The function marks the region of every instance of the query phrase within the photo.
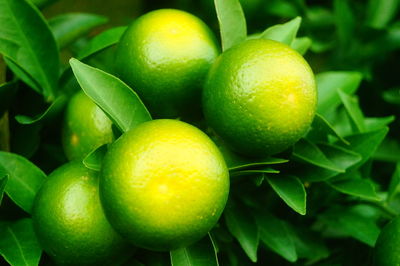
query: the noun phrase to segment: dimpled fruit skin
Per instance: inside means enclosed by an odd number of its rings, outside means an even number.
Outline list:
[[[300,54],[284,44],[270,40],[257,39],[259,40],[249,40],[228,50],[218,57],[210,70],[203,92],[203,108],[206,119],[210,125],[222,139],[236,151],[245,155],[254,157],[270,155],[284,150],[296,142],[306,133],[315,115],[317,95],[315,80],[312,70]]]
[[[382,230],[375,245],[374,265],[379,266],[400,266],[400,217],[398,217],[385,226]]]
[[[116,67],[121,79],[128,83],[140,96],[154,117],[165,118],[172,118],[184,115],[194,110],[200,110],[201,89],[208,70],[219,52],[215,37],[206,24],[196,17],[186,12],[172,9],[162,9],[147,13],[134,21],[129,27],[121,39],[117,49],[117,62]]]
[[[78,91],[71,99],[67,107],[63,123],[62,138],[62,142],[65,154],[69,160],[84,158],[89,152],[104,144],[112,142],[113,138],[112,126],[112,122],[105,114],[89,97],[85,95],[83,91]]]
[[[186,123],[174,120],[164,119],[146,122],[126,133],[111,146],[104,159],[100,181],[100,197],[107,217],[115,229],[123,236],[139,247],[161,251],[171,250],[189,245],[203,237],[217,222],[225,206],[229,191],[229,176],[227,167],[221,154],[210,138],[198,129]]]
[[[81,162],[73,161],[55,170],[48,178],[38,193],[34,202],[33,215],[33,221],[36,234],[42,247],[58,264],[75,265],[107,264],[124,257],[129,251],[128,246],[114,230],[106,219],[100,203],[98,191],[98,184],[99,180],[97,172],[85,168]]]

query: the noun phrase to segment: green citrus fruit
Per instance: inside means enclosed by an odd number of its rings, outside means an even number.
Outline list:
[[[78,91],[70,100],[67,107],[64,120],[62,134],[62,142],[65,154],[69,160],[84,158],[87,154],[103,144],[109,143],[113,141],[112,122],[105,114],[89,97],[85,95],[83,91]]]
[[[106,219],[100,203],[98,186],[99,180],[97,172],[85,168],[81,162],[73,161],[57,169],[52,173],[39,191],[35,200],[32,214],[35,231],[42,248],[59,264],[77,265],[102,264],[114,262],[125,257],[129,250],[127,245],[122,239],[114,230]]]
[[[393,220],[383,228],[381,232],[375,245],[375,254],[374,258],[376,266],[400,266],[400,217]]]
[[[172,9],[162,9],[147,13],[134,21],[129,27],[121,39],[117,49],[117,71],[122,79],[126,82],[137,92],[151,112],[154,117],[173,117],[182,116],[191,110],[200,109],[200,98],[203,81],[209,68],[219,51],[215,38],[205,23],[198,18],[186,12]]]
[[[309,128],[315,114],[316,109],[317,95],[315,79],[312,70],[300,54],[284,44],[270,40],[259,39],[246,41],[229,49],[217,58],[210,70],[203,92],[203,107],[206,119],[210,125],[221,138],[236,151],[248,156],[264,156],[283,151],[301,138]]]
[[[161,251],[174,249],[188,245],[202,238],[217,222],[225,206],[229,191],[229,176],[227,167],[221,154],[213,142],[200,130],[190,125],[180,121],[164,119],[146,122],[122,135],[117,141],[112,144],[104,159],[100,181],[100,197],[107,217],[114,228],[123,236],[136,245],[148,249]]]

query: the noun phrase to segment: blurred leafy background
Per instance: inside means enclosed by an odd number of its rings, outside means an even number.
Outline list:
[[[270,26],[285,23],[299,17],[303,18],[296,39],[288,43],[302,51],[316,74],[320,93],[317,117],[308,135],[291,150],[278,155],[285,160],[255,162],[232,154],[228,151],[224,152],[232,173],[232,187],[231,200],[220,223],[210,234],[221,265],[246,265],[256,261],[261,265],[371,265],[373,247],[381,227],[400,213],[400,124],[398,119],[400,108],[400,29],[399,0],[336,0],[332,1],[278,0],[241,0],[250,36],[256,36]],[[24,73],[8,59],[0,61],[0,150],[9,151],[27,158],[47,174],[66,161],[60,142],[60,131],[65,100],[76,90],[80,89],[68,65],[68,60],[72,55],[91,65],[113,74],[114,46],[110,45],[91,53],[94,37],[109,30],[113,33],[105,38],[114,44],[116,37],[132,19],[150,10],[161,8],[176,8],[186,10],[202,18],[219,35],[219,25],[212,0],[131,1],[125,0],[104,1],[88,0],[30,0],[40,8],[50,27],[59,47],[62,73],[57,83],[66,98],[46,98],[42,92],[31,88],[37,87],[36,81]],[[0,208],[0,226],[13,228],[13,222],[30,217],[28,213],[17,207],[6,189]],[[162,265],[169,263],[169,254],[139,250],[129,264]],[[5,247],[11,243],[4,230],[0,234],[0,252],[4,257]],[[285,30],[293,30],[293,26],[278,30],[281,37]],[[200,255],[210,251],[199,246]],[[4,190],[4,177],[0,183],[0,192]],[[42,264],[48,263],[48,257],[42,256]],[[42,34],[31,27],[31,34]],[[1,153],[4,168],[5,154]]]

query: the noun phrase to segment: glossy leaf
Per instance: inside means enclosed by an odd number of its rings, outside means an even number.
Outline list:
[[[228,229],[231,234],[236,238],[246,254],[252,262],[257,262],[257,253],[259,241],[259,234],[255,219],[252,214],[245,208],[240,208],[233,204],[229,204],[226,208],[224,212],[225,221]]]
[[[388,190],[387,200],[390,201],[394,198],[395,195],[399,192],[400,186],[400,163],[396,163],[396,168],[391,178],[391,179]]]
[[[340,173],[344,172],[344,170],[340,168],[330,161],[320,149],[314,144],[302,138],[300,141],[295,144],[292,156],[298,160],[323,168]]]
[[[84,35],[92,29],[107,22],[107,18],[99,15],[86,13],[65,13],[52,18],[48,22],[52,32],[58,45],[59,49],[61,49],[67,46],[75,40]]]
[[[356,212],[351,209],[343,209],[342,208],[338,209],[330,210],[320,215],[319,218],[330,227],[334,231],[341,232],[345,234],[346,236],[350,236],[372,247],[373,247],[379,234],[380,230],[373,219],[365,216],[365,214],[361,215],[362,214]]]
[[[307,135],[307,138],[321,140],[325,140],[327,139],[327,135],[331,135],[337,138],[342,142],[345,144],[349,144],[348,141],[343,138],[327,120],[322,116],[318,114],[316,114],[312,123],[311,128],[312,128]]]
[[[381,117],[372,117],[364,118],[364,122],[366,130],[367,131],[371,131],[378,130],[384,128],[394,121],[396,117],[392,115],[393,116]]]
[[[339,87],[338,92],[338,94],[349,116],[352,120],[356,126],[358,130],[358,132],[365,132],[366,128],[364,118],[364,116],[359,105],[357,97],[349,95],[348,94],[344,92]]]
[[[319,114],[324,115],[335,109],[341,102],[340,98],[337,91],[339,88],[344,92],[348,94],[353,94],[357,89],[362,79],[362,75],[357,72],[345,72],[338,71],[334,72],[324,72],[316,75],[316,78],[318,90],[318,107],[317,109]]]
[[[223,51],[224,51],[244,41],[247,35],[246,20],[239,0],[214,0],[217,16],[219,23],[221,39],[222,47]]]
[[[79,53],[77,57],[77,58],[81,60],[98,52],[119,42],[120,38],[127,28],[126,26],[119,26],[121,27],[117,27],[109,29],[97,35],[92,39],[89,41],[87,45],[83,47],[83,48]]]
[[[32,221],[31,219],[23,219],[7,224],[0,232],[0,253],[3,257],[10,265],[14,265],[35,266],[39,264],[40,257],[42,252],[34,231]]]
[[[76,59],[71,59],[70,63],[74,73],[80,85],[85,93],[104,111],[118,128],[123,132],[125,132],[146,121],[151,120],[151,115],[135,92],[119,79],[105,72],[85,64]]]
[[[230,174],[231,177],[244,176],[248,175],[261,174],[277,174],[281,171],[270,168],[262,168],[260,169],[256,169],[240,170],[232,172]]]
[[[178,249],[170,252],[171,264],[173,266],[185,266],[189,265],[194,266],[208,266],[219,265],[214,248],[213,244],[209,235],[201,240],[188,247]]]
[[[337,145],[326,143],[320,143],[318,146],[319,148],[325,155],[328,159],[341,169],[346,170],[361,161],[362,158],[361,155],[351,150],[347,149],[348,148],[347,146],[343,147]]]
[[[332,182],[328,182],[329,185],[338,191],[345,194],[351,195],[357,197],[364,198],[370,200],[378,200],[380,199],[376,193],[374,185],[370,181],[366,179],[356,178],[348,178],[343,180]]]
[[[32,206],[37,192],[41,186],[46,177],[46,175],[36,166],[25,158],[16,154],[5,152],[0,152],[0,166],[7,172],[9,179],[5,188],[5,191],[10,198],[19,206],[24,210],[29,213],[31,212]]]
[[[392,162],[396,163],[400,161],[400,143],[394,138],[392,138],[388,136],[382,142],[374,153],[372,157],[375,160],[390,162]]]
[[[266,179],[273,189],[286,204],[291,208],[298,213],[302,215],[306,215],[306,192],[303,183],[297,177],[288,175],[282,175],[276,176],[270,175],[266,175]]]
[[[1,169],[0,172],[0,206],[3,198],[5,187],[8,181],[8,176],[5,172],[3,173]]]
[[[350,142],[350,149],[362,156],[362,160],[355,166],[359,166],[366,162],[374,153],[377,149],[385,137],[388,131],[387,127],[380,130],[356,134],[345,138]]]
[[[366,20],[369,26],[378,29],[382,29],[395,17],[398,10],[399,4],[399,0],[369,0],[367,10],[367,16]]]
[[[336,145],[325,143],[320,143],[318,146],[319,148],[329,160],[337,166],[345,171],[360,162],[362,158],[361,155],[351,150]],[[302,168],[298,170],[298,176],[304,181],[312,182],[328,180],[340,174],[339,172],[333,171],[323,168],[305,164]]]
[[[310,38],[306,37],[302,37],[298,38],[295,38],[291,43],[291,47],[302,55],[304,55],[308,50],[311,46],[312,45],[312,41]]]
[[[59,59],[57,46],[53,36],[51,33],[47,24],[38,10],[30,3],[23,0],[0,0],[0,9],[2,12],[0,18],[0,51],[3,55],[11,60],[33,78],[40,86],[41,91],[45,97],[47,101],[53,100],[57,90],[59,73]],[[24,76],[19,76],[24,80]]]
[[[260,234],[260,240],[266,245],[273,251],[281,256],[287,260],[294,263],[297,259],[297,255],[294,240],[293,231],[289,230],[288,226],[285,221],[280,220],[264,211],[260,211],[256,214],[256,218]]]
[[[60,113],[67,102],[67,98],[63,95],[62,95],[58,97],[57,97],[47,109],[41,114],[35,117],[31,117],[23,115],[18,115],[14,118],[21,124],[23,124],[27,125],[50,119]]]
[[[35,91],[40,94],[42,94],[42,89],[40,84],[28,73],[10,58],[4,57],[4,61],[5,61],[8,67],[15,75],[17,77]]]
[[[100,171],[103,159],[106,153],[108,148],[108,144],[104,144],[88,154],[83,160],[83,164],[88,168],[96,171]]]
[[[236,153],[235,153],[226,147],[221,145],[217,146],[221,152],[230,171],[233,171],[246,169],[250,168],[267,166],[276,164],[280,164],[287,163],[289,160],[286,159],[270,157],[258,159],[256,158],[250,158],[244,157]]]
[[[284,43],[288,45],[291,45],[293,41],[294,41],[301,23],[301,17],[296,17],[288,22],[281,24],[275,25],[267,29],[261,34],[260,38],[273,40]]]

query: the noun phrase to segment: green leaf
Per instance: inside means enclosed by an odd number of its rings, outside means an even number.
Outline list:
[[[299,258],[306,258],[310,260],[305,265],[310,265],[317,261],[328,257],[330,253],[329,250],[323,241],[324,240],[310,230],[298,227],[290,226],[289,229],[293,230],[294,241],[296,248],[297,253]]]
[[[288,227],[285,221],[280,220],[268,213],[260,210],[260,211],[256,213],[256,219],[258,226],[260,234],[260,240],[266,245],[273,251],[281,256],[287,260],[294,263],[297,259],[297,255],[294,240],[295,237],[292,232]]]
[[[172,266],[185,266],[189,265],[194,266],[208,266],[219,265],[211,238],[209,235],[197,242],[190,246],[171,251],[170,254],[171,262]]]
[[[365,127],[366,127],[366,131],[372,131],[381,129],[387,126],[395,120],[395,116],[391,115],[393,116],[381,117],[369,117],[364,119]]]
[[[356,164],[361,161],[362,158],[360,154],[356,153],[355,152],[336,145],[325,143],[320,143],[318,146],[320,150],[324,153],[327,158],[338,167],[345,171]],[[300,176],[303,181],[312,182],[320,181],[324,181],[339,175],[339,173],[335,171],[328,170],[324,168],[317,167],[310,165],[304,165],[298,170],[297,175]]]
[[[39,84],[43,94],[48,102],[54,99],[58,86],[59,68],[59,57],[56,43],[44,19],[36,7],[24,0],[0,0],[0,10],[2,10],[0,18],[0,51],[3,55],[11,60],[27,73]],[[20,77],[24,80],[24,76]]]
[[[327,140],[327,135],[331,135],[337,138],[342,142],[345,144],[349,144],[348,141],[343,138],[334,128],[324,117],[318,114],[316,114],[312,123],[311,128],[312,128],[307,135],[307,138],[310,139],[323,140]]]
[[[28,0],[30,1],[34,4],[40,8],[42,8],[49,5],[50,4],[54,3],[55,2],[59,0]]]
[[[393,104],[400,105],[400,88],[397,88],[389,90],[383,92],[383,99],[387,102]]]
[[[351,150],[342,147],[337,145],[326,143],[319,143],[318,146],[328,159],[341,169],[346,170],[361,161],[362,158],[361,155]]]
[[[342,46],[347,48],[353,39],[355,24],[354,11],[350,7],[348,0],[335,0],[333,3],[334,11],[334,15],[337,31],[338,39]]]
[[[297,177],[288,175],[282,175],[276,176],[270,175],[266,175],[266,179],[273,189],[286,204],[291,208],[298,213],[302,215],[306,215],[306,192],[303,183]]]
[[[288,22],[281,24],[275,25],[266,29],[261,35],[260,38],[273,40],[284,43],[288,45],[291,45],[293,41],[294,41],[301,23],[301,17],[296,17]]]
[[[87,33],[92,29],[100,25],[105,24],[108,20],[106,17],[98,15],[86,13],[65,13],[52,18],[48,22],[52,32],[59,47],[61,49],[67,46],[80,37],[85,35]]]
[[[375,131],[355,134],[346,138],[350,143],[350,149],[362,156],[362,160],[357,164],[353,167],[357,167],[363,164],[372,156],[379,146],[385,137],[388,131],[388,127]]]
[[[338,94],[348,114],[356,126],[358,130],[358,132],[365,132],[366,128],[364,120],[364,116],[359,105],[358,99],[356,96],[352,96],[344,92],[339,87],[338,92]]]
[[[16,115],[15,119],[21,124],[26,124],[24,125],[33,124],[42,121],[51,119],[52,118],[61,112],[67,101],[67,100],[66,96],[62,95],[58,97],[57,97],[47,109],[41,114],[35,117],[31,117],[23,115]]]
[[[35,196],[46,176],[39,168],[25,158],[16,154],[5,152],[0,151],[0,166],[7,172],[9,179],[5,188],[5,191],[10,198],[19,206],[28,213],[32,212],[31,211]]]
[[[287,163],[289,161],[286,159],[270,157],[259,159],[249,158],[243,157],[233,152],[224,146],[219,146],[219,148],[221,152],[230,171],[242,170],[245,169],[249,168],[260,167],[277,164]]]
[[[219,23],[221,39],[222,47],[223,51],[224,51],[244,41],[247,35],[246,20],[241,6],[239,0],[214,0],[215,7]]]
[[[108,148],[108,144],[104,144],[88,154],[83,160],[83,164],[88,168],[96,171],[100,171],[103,159]]]
[[[125,26],[121,26],[119,27],[115,27],[107,30],[97,35],[87,43],[87,44],[79,53],[77,57],[81,60],[96,53],[105,49],[106,48],[118,43],[123,33],[126,31],[127,27]]]
[[[346,194],[353,196],[375,201],[380,199],[376,193],[375,188],[371,181],[367,180],[368,179],[354,178],[347,178],[347,179],[331,182],[327,182],[331,187],[340,192]]]
[[[225,221],[228,229],[231,234],[236,238],[246,254],[253,263],[257,262],[257,252],[259,241],[259,234],[255,219],[251,213],[244,207],[233,204],[228,204],[224,212]]]
[[[294,149],[292,155],[294,158],[307,163],[336,172],[341,173],[345,171],[340,168],[330,161],[320,149],[316,145],[305,139],[302,139],[294,145]]]
[[[398,10],[399,0],[368,0],[366,23],[373,28],[378,29],[382,29],[395,17]]]
[[[230,176],[233,177],[250,175],[259,174],[277,174],[281,171],[270,168],[260,168],[262,169],[257,169],[241,170],[235,171],[230,173]]]
[[[347,236],[350,236],[372,247],[373,247],[379,234],[380,230],[375,221],[365,214],[361,214],[357,212],[350,208],[337,208],[326,211],[325,213],[318,215],[321,220],[335,231],[340,232]]]
[[[12,102],[17,91],[17,82],[13,81],[12,82],[8,82],[6,83],[0,84],[0,117],[2,117],[5,111],[8,109]]]
[[[8,67],[14,74],[17,77],[35,91],[40,94],[42,94],[42,90],[40,84],[37,83],[34,78],[17,64],[10,58],[5,57],[3,58]]]
[[[304,55],[308,50],[311,46],[312,45],[312,41],[310,38],[306,37],[302,37],[298,38],[295,38],[291,43],[291,47],[302,55]]]
[[[400,161],[400,143],[395,139],[388,137],[386,137],[379,146],[375,153],[373,154],[372,158],[375,160],[390,162],[392,162],[396,163]]]
[[[398,192],[400,188],[400,163],[396,163],[396,168],[391,178],[391,179],[388,190],[387,201],[391,201]]]
[[[15,222],[6,225],[0,232],[0,253],[7,262],[11,265],[15,265],[38,266],[42,251],[36,237],[31,219],[22,219]]]
[[[1,204],[6,184],[7,184],[9,178],[7,174],[5,173],[0,173],[0,206]]]
[[[98,69],[89,66],[76,59],[71,59],[70,63],[74,73],[80,85],[85,93],[104,111],[118,128],[123,132],[127,131],[146,121],[150,121],[152,117],[136,93],[124,83],[116,77]]]
[[[353,94],[357,89],[362,79],[362,75],[358,72],[351,72],[337,71],[335,72],[324,72],[316,75],[316,78],[318,90],[318,113],[324,116],[328,113],[335,109],[341,102],[340,98],[337,91],[339,88],[344,92],[348,94]]]

